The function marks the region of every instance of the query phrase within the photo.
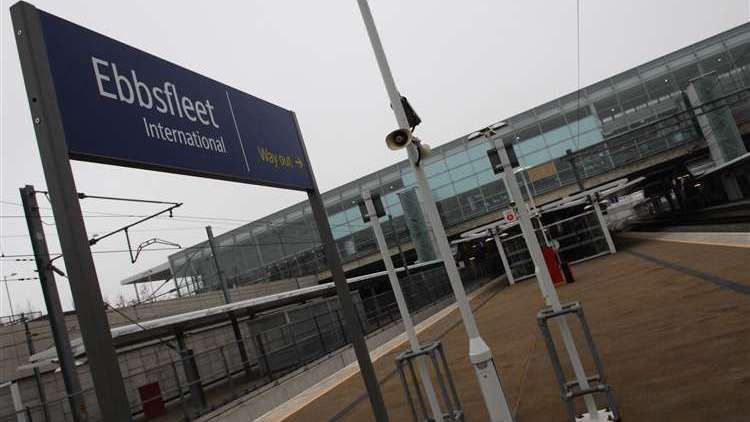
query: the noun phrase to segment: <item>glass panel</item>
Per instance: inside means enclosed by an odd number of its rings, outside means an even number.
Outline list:
[[[403,185],[406,186],[412,186],[416,185],[416,180],[415,175],[411,172],[407,173],[405,173],[402,177]]]
[[[395,218],[404,214],[403,209],[400,203],[396,204],[388,207],[387,213],[393,217]]]
[[[566,139],[570,138],[572,135],[570,128],[566,125],[549,131],[544,133],[544,135],[547,145],[551,145]]]
[[[570,139],[559,143],[548,148],[548,150],[552,158],[558,158],[563,156],[566,154],[566,150],[570,149],[575,152],[576,148],[574,141]]]
[[[666,98],[674,93],[676,90],[670,77],[667,75],[660,78],[648,80],[646,83],[646,87],[652,99],[653,100]]]
[[[478,183],[476,177],[470,177],[454,183],[456,193],[462,193],[478,187]]]
[[[447,167],[444,160],[440,160],[433,163],[429,164],[424,167],[425,173],[428,177],[436,174],[441,173],[447,170]]]
[[[551,160],[549,152],[545,149],[544,149],[537,152],[527,155],[524,157],[519,157],[519,161],[523,161],[525,166],[534,166],[545,162]]]
[[[450,173],[446,172],[438,175],[431,176],[427,178],[429,187],[433,189],[443,186],[451,182]]]
[[[500,175],[495,175],[492,171],[488,170],[477,174],[477,176],[478,182],[480,186],[490,183],[494,182],[500,179]]]
[[[435,200],[438,201],[454,196],[455,196],[455,192],[453,187],[454,186],[450,184],[443,187],[433,190],[433,195]]]
[[[694,63],[675,70],[673,69],[673,74],[676,80],[677,86],[683,89],[689,84],[689,80],[696,77],[700,75],[700,72],[697,65]]]
[[[600,100],[595,102],[594,105],[597,113],[602,120],[606,120],[608,117],[612,118],[621,111],[616,96],[613,94]],[[582,128],[581,131],[586,130]]]
[[[446,163],[449,168],[455,168],[465,164],[469,162],[469,158],[467,152],[460,152],[446,158]]]
[[[468,157],[472,160],[482,157],[487,157],[486,151],[491,148],[487,143],[481,142],[476,145],[472,146],[468,149]]]
[[[577,140],[577,144],[579,149],[581,149],[594,144],[601,142],[603,139],[601,134],[599,130],[594,130],[587,133],[582,134]]]
[[[516,146],[516,151],[520,152],[521,155],[525,155],[535,151],[538,151],[546,146],[543,136],[537,136],[521,142]]]
[[[474,174],[474,170],[472,164],[467,164],[459,168],[455,168],[449,171],[452,180],[459,180]]]
[[[624,110],[635,109],[646,104],[648,100],[644,86],[639,84],[631,88],[623,91],[619,95],[622,106]]]
[[[524,141],[541,135],[540,131],[536,124],[529,126],[518,131],[517,135],[519,143]]]
[[[396,193],[392,192],[382,196],[382,200],[383,202],[386,206],[390,206],[399,203],[399,199]]]
[[[482,173],[486,171],[491,171],[491,165],[489,160],[486,156],[483,158],[481,158],[472,162],[472,165],[476,174]]]
[[[543,133],[546,133],[553,130],[565,125],[565,121],[562,114],[557,114],[542,121],[540,124],[541,129]]]

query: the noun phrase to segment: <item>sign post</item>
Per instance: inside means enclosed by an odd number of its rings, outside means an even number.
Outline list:
[[[323,201],[311,171],[313,188],[307,191],[312,212],[322,243],[326,260],[328,264],[346,324],[346,325],[359,366],[360,372],[366,388],[376,422],[387,422],[389,419],[378,381],[376,376],[365,340],[351,296],[339,253],[334,240],[326,213]],[[303,139],[297,122],[296,117],[292,112],[300,139]],[[304,158],[309,163],[309,158],[302,142]]]
[[[376,419],[380,422],[388,420],[380,390],[347,285],[340,259],[294,113],[214,80],[40,10],[23,1],[10,7],[21,64],[42,162],[85,348],[96,353],[87,353],[102,420],[109,422],[131,421],[129,405],[116,354],[112,341],[69,160],[73,159],[304,191],[308,194],[312,210]]]

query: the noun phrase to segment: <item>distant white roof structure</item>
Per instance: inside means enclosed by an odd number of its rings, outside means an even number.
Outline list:
[[[697,177],[702,178],[714,173],[718,172],[742,163],[750,159],[750,152],[748,152],[724,163],[706,170]]]
[[[128,285],[155,281],[168,280],[172,277],[171,269],[168,263],[164,263],[144,271],[128,277],[119,282],[122,285]]]
[[[542,206],[537,209],[541,213],[561,210],[567,208],[581,205],[587,200],[587,196],[597,193],[604,195],[610,195],[614,193],[637,185],[646,179],[643,177],[639,177],[630,181],[626,178],[619,179],[569,196]],[[518,221],[508,222],[503,218],[501,218],[492,222],[479,227],[474,228],[460,234],[460,239],[454,240],[452,244],[462,243],[471,240],[489,236],[489,230],[494,228],[507,229],[518,224]]]

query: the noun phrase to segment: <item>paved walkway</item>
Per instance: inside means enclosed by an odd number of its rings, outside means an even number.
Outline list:
[[[623,252],[576,265],[574,269],[578,282],[559,288],[562,301],[579,300],[583,305],[625,421],[748,421],[750,407],[750,249],[707,245],[628,239],[619,245]],[[481,333],[492,349],[510,402],[517,413],[517,422],[536,421],[564,421],[564,411],[550,363],[534,317],[543,304],[533,278],[507,289],[489,289],[472,300]],[[450,365],[468,421],[486,421],[487,416],[467,354],[467,340],[457,312],[453,312],[420,334],[422,340],[440,339],[446,347]],[[362,422],[373,420],[361,378],[355,374],[285,419],[303,422],[333,420]],[[391,421],[410,421],[410,416],[398,377],[394,375],[394,356],[404,348],[400,347],[377,360],[375,364]]]

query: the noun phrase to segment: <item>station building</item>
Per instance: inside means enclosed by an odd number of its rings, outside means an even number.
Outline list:
[[[513,147],[523,169],[516,174],[523,192],[556,219],[548,234],[559,243],[567,261],[609,253],[600,224],[584,205],[570,213],[558,206],[583,192],[606,192],[628,185],[641,190],[646,205],[684,210],[749,203],[750,186],[750,24],[745,24],[506,119],[509,125],[498,134]],[[178,294],[205,293],[107,311],[133,415],[148,414],[142,388],[158,385],[171,411],[201,414],[237,393],[239,384],[258,392],[285,376],[298,377],[311,362],[349,362],[331,357],[345,354],[348,341],[332,285],[322,285],[330,277],[308,203],[302,202],[215,237],[217,258],[232,290],[233,303],[224,306],[213,255],[206,241],[171,254],[167,262],[121,281],[127,285],[174,278]],[[449,302],[451,290],[443,269],[434,258],[409,163],[405,160],[322,194],[329,220],[352,289],[359,322],[370,340],[385,341],[397,332],[397,311],[384,274],[377,272],[382,261],[370,227],[364,223],[357,204],[363,192],[379,193],[389,218],[383,220],[383,228],[397,266],[403,261],[399,247],[409,263],[420,260],[402,285],[416,319],[425,318]],[[502,271],[495,246],[486,239],[461,243],[462,236],[496,223],[510,203],[502,180],[493,172],[487,152],[495,147],[484,138],[468,141],[468,134],[436,148],[422,161],[448,235],[455,245],[463,281],[477,287]],[[33,420],[70,420],[62,381],[53,363],[38,363],[42,373],[31,373],[26,338],[37,351],[37,362],[45,362],[57,352],[49,347],[48,322],[41,318],[29,321],[25,331],[19,324],[3,326],[3,349],[12,351],[0,364],[0,400],[0,414],[17,418],[19,408]],[[512,261],[510,267],[516,279],[529,274],[528,254],[521,236],[508,231],[503,247]],[[87,403],[95,402],[86,364],[79,367]],[[259,394],[257,413],[287,398],[277,393],[275,402]],[[80,339],[73,339],[75,353],[83,353]],[[66,315],[75,336],[75,315]],[[25,404],[11,410],[11,401]],[[235,331],[232,318],[240,321]],[[91,405],[90,416],[99,411]]]
[[[665,198],[676,207],[702,206],[740,200],[750,196],[747,148],[750,137],[750,24],[744,24],[506,119],[508,125],[499,135],[512,144],[523,170],[517,176],[524,192],[530,192],[538,204],[548,203],[585,188],[593,187],[624,177],[644,176],[645,195]],[[231,286],[292,279],[305,283],[314,283],[329,276],[308,203],[301,202],[216,237],[220,264]],[[423,165],[449,237],[491,221],[509,204],[501,177],[493,173],[486,151],[494,147],[483,139],[469,141],[467,135],[434,148]],[[363,222],[357,204],[364,190],[380,194],[393,225],[384,227],[389,245],[399,242],[408,250],[414,247],[409,232],[409,202],[416,198],[408,192],[417,184],[407,159],[323,193],[328,218],[346,269],[350,273],[380,259],[370,226]],[[204,242],[169,256],[169,272],[185,289],[202,291],[220,288],[209,246]]]

